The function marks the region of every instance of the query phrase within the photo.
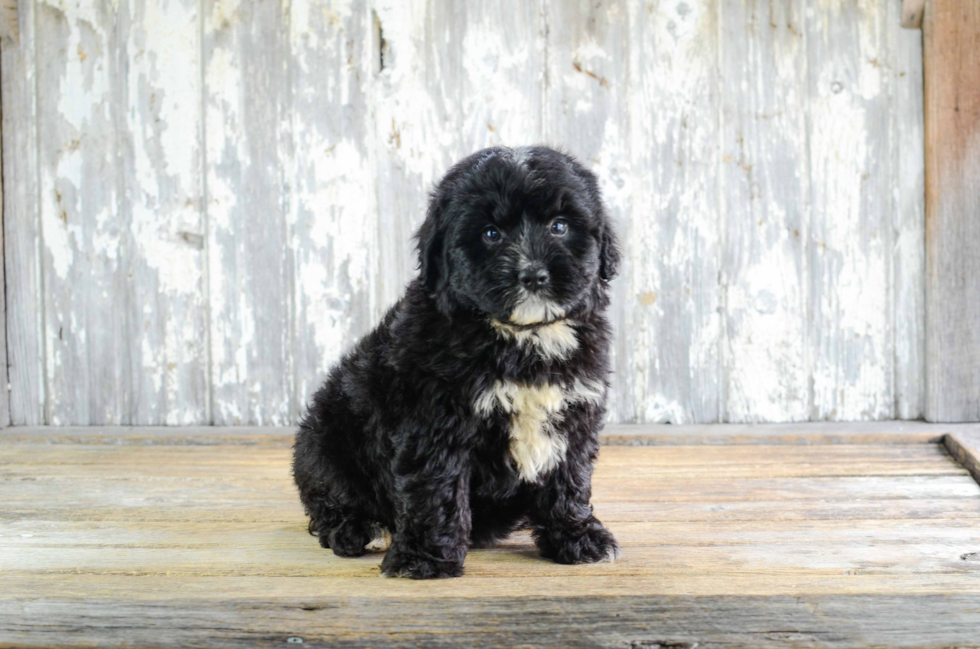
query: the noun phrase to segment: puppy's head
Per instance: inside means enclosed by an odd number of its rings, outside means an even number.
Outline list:
[[[425,220],[417,235],[421,283],[446,313],[461,306],[477,310],[502,322],[519,325],[543,324],[596,306],[604,284],[615,275],[620,257],[614,233],[604,209],[595,176],[568,155],[546,147],[492,148],[477,152],[456,164],[434,189]]]

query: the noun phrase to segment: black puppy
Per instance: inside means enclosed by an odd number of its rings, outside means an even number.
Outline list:
[[[615,539],[592,514],[590,483],[606,401],[610,331],[604,312],[608,304],[607,282],[615,275],[620,253],[594,175],[569,156],[546,147],[485,149],[457,163],[436,187],[417,237],[420,273],[374,331],[361,340],[332,371],[315,396],[296,436],[293,473],[314,534],[338,556],[356,556],[387,529],[393,539],[381,566],[384,575],[425,578],[461,576],[468,546],[488,546],[528,523],[542,555],[564,564],[610,560],[619,552]]]

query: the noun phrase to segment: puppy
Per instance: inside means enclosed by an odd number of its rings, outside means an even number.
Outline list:
[[[606,402],[610,329],[604,314],[608,304],[608,282],[616,273],[620,252],[594,176],[570,156],[545,147],[497,148],[480,151],[454,165],[433,191],[425,220],[416,236],[420,273],[378,326],[336,365],[314,396],[295,439],[293,471],[312,534],[339,556],[358,556],[387,530],[393,538],[381,565],[383,575],[422,578],[461,576],[467,547],[488,547],[519,527],[529,525],[541,554],[562,564],[597,562],[617,556],[617,542],[593,514],[590,483]]]

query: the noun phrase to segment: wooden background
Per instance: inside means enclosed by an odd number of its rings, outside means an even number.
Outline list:
[[[380,317],[413,272],[410,236],[422,216],[428,188],[453,161],[488,144],[561,144],[597,171],[625,242],[624,273],[615,283],[616,365],[610,419],[619,422],[732,422],[917,418],[924,402],[924,218],[921,32],[901,30],[899,0],[398,1],[20,0],[20,40],[2,47],[4,232],[11,421],[15,424],[289,424],[326,368]]]

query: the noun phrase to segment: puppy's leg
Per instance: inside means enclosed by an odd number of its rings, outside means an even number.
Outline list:
[[[527,504],[523,499],[515,496],[507,499],[471,498],[472,524],[470,543],[470,548],[490,548],[495,546],[502,540],[526,523],[526,516]]]
[[[305,508],[310,517],[309,528],[310,533],[318,538],[321,547],[332,550],[336,555],[344,557],[356,557],[365,554],[367,550],[366,546],[371,542],[377,531],[377,525],[372,524],[366,515],[352,511],[344,511],[332,504],[329,496],[319,492],[310,493],[301,490],[300,495]]]
[[[471,517],[469,501],[469,471],[463,453],[441,449],[437,452],[414,449],[400,454],[395,463],[397,498],[396,530],[381,567],[384,576],[423,579],[461,576],[471,528]]]
[[[587,458],[569,458],[543,478],[543,484],[533,487],[532,504],[529,514],[534,538],[542,556],[563,564],[590,563],[613,560],[619,556],[619,547],[614,537],[592,513],[590,483],[592,467]]]
[[[372,539],[371,532],[373,527],[364,520],[354,518],[343,520],[328,532],[328,543],[335,555],[345,557],[356,557],[365,554],[367,545]],[[321,536],[321,544],[323,543]]]
[[[318,537],[321,547],[332,549],[337,556],[352,557],[363,555],[375,529],[366,510],[367,504],[361,494],[360,484],[343,466],[353,464],[347,456],[337,457],[324,449],[329,447],[335,454],[340,445],[323,443],[329,438],[331,431],[319,425],[316,417],[310,416],[301,424],[294,449],[293,473],[304,508],[310,517],[309,532]]]

